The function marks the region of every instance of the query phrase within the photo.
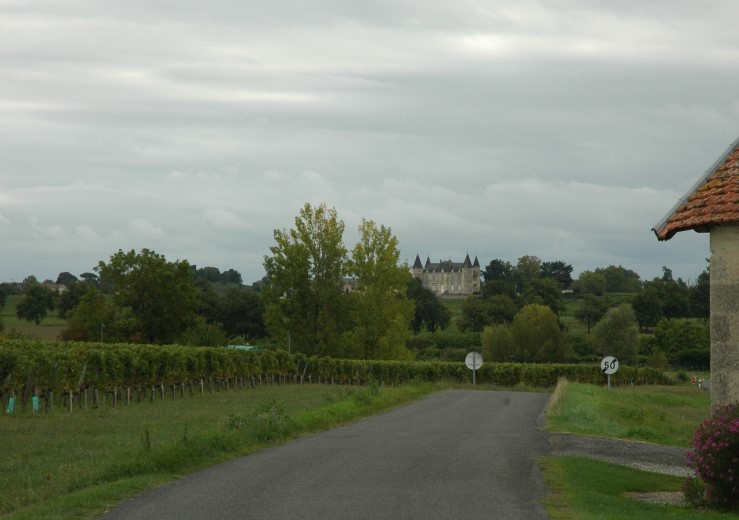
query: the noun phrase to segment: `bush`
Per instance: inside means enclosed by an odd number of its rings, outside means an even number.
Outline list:
[[[285,412],[285,408],[284,404],[275,400],[265,400],[258,405],[255,409],[245,415],[237,414],[231,414],[223,418],[220,423],[221,429],[227,431],[233,431],[246,430],[256,441],[269,441],[281,438],[286,433],[289,421]]]
[[[706,500],[707,485],[699,478],[692,477],[685,480],[681,486],[681,490],[684,496],[686,503],[693,507],[701,508],[707,505]]]
[[[688,455],[691,466],[695,469],[697,476],[707,485],[706,496],[707,501],[720,507],[733,508],[739,508],[739,403],[729,405],[716,408],[712,416],[701,424],[695,432],[692,443],[693,449]]]

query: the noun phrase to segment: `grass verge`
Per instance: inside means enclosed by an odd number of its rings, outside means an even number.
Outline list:
[[[639,386],[608,389],[591,385],[560,381],[547,410],[548,419],[547,430],[643,441],[659,444],[688,447],[695,428],[710,414],[710,394],[691,386]]]
[[[115,408],[105,407],[72,413],[60,412],[48,415],[6,417],[0,418],[0,431],[8,449],[0,459],[0,516],[5,519],[82,519],[97,515],[124,499],[198,469],[309,433],[345,424],[413,400],[443,387],[430,385],[407,385],[403,387],[351,387],[308,385],[267,386],[250,390],[214,393],[199,397],[159,401]]]
[[[692,509],[676,506],[645,503],[626,496],[629,492],[672,492],[679,491],[683,479],[679,478],[640,471],[609,463],[574,457],[558,457],[541,460],[547,485],[555,494],[544,500],[552,520],[594,520],[598,519],[621,520],[639,520],[647,518],[651,520],[674,519],[718,519],[739,518],[739,514],[725,513]]]
[[[688,448],[694,430],[710,413],[710,394],[691,385],[675,386],[650,386],[607,389],[590,385],[570,383],[563,379],[557,386],[550,400],[547,411],[548,421],[547,430],[651,442]],[[626,496],[631,492],[647,493],[680,491],[683,478],[639,471],[622,466],[578,457],[551,457],[540,460],[548,487],[553,494],[544,501],[553,520],[568,519],[688,519],[739,518],[739,513],[698,510],[682,507],[645,503]]]

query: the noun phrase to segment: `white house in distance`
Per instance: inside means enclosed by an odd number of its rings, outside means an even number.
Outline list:
[[[710,245],[711,367],[711,391],[712,407],[716,407],[739,401],[739,139],[737,139],[719,158],[696,184],[653,229],[659,240],[667,241],[680,231],[691,230],[710,233]]]

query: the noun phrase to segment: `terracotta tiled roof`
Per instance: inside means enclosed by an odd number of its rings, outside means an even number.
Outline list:
[[[686,196],[681,199],[675,207],[653,230],[659,240],[668,240],[678,232],[691,229],[700,232],[707,232],[713,225],[728,223],[739,223],[739,139],[737,139]]]

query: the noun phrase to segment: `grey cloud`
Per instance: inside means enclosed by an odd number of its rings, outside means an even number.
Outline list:
[[[223,1],[101,3],[88,1],[18,3],[0,8],[0,154],[4,161],[0,189],[0,237],[17,245],[0,253],[0,279],[22,276],[32,266],[41,278],[77,268],[60,262],[89,266],[119,249],[150,247],[169,256],[242,271],[246,280],[262,277],[261,261],[272,242],[272,229],[292,226],[294,216],[305,201],[336,206],[347,225],[347,244],[353,240],[361,216],[392,227],[406,256],[458,257],[469,251],[484,261],[532,254],[566,260],[582,270],[618,262],[650,277],[666,264],[685,277],[698,275],[708,253],[704,236],[683,235],[659,245],[648,230],[736,137],[739,38],[733,26],[739,7],[733,2],[600,2],[561,0],[554,2],[358,2]],[[81,246],[64,245],[73,237],[83,237]]]

